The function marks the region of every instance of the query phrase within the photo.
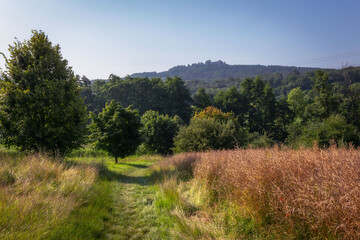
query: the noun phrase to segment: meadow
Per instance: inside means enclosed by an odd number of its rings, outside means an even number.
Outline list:
[[[163,196],[162,202],[169,207],[169,211],[174,216],[177,227],[174,233],[178,239],[360,239],[360,151],[352,148],[346,149],[339,149],[335,147],[324,150],[319,148],[294,150],[275,147],[268,149],[243,149],[223,151],[211,151],[199,153],[187,153],[174,156],[152,167],[162,182]]]
[[[155,156],[132,156],[122,160],[117,164],[104,153],[88,149],[73,152],[69,157],[62,159],[39,154],[26,156],[15,151],[1,152],[0,160],[0,239],[360,239],[360,233],[360,151],[354,148],[340,148],[332,147],[326,150],[318,148],[294,150],[286,148],[275,147],[264,149],[243,149],[185,153],[167,157]]]

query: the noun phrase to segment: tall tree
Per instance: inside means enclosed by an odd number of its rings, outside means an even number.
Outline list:
[[[193,99],[194,97],[194,105],[198,110],[203,109],[211,105],[211,103],[209,95],[206,93],[204,88],[199,88],[196,93],[195,92]]]
[[[9,47],[10,59],[6,60],[6,71],[1,73],[2,78],[1,83],[0,115],[1,129],[1,140],[8,146],[13,145],[17,146],[22,150],[44,151],[63,154],[71,150],[80,146],[84,139],[86,115],[85,107],[80,96],[80,90],[77,84],[77,80],[71,68],[61,54],[59,45],[53,45],[43,31],[33,31],[30,40],[22,42],[16,41],[13,45]]]
[[[301,117],[303,116],[306,105],[305,97],[305,93],[302,91],[301,91],[300,87],[299,87],[292,89],[288,95],[287,103],[288,103],[290,108],[293,112],[296,117]]]
[[[317,71],[316,73],[316,77],[312,78],[313,83],[313,87],[312,91],[313,91],[317,94],[315,98],[314,98],[313,109],[316,108],[316,110],[313,115],[318,118],[318,119],[323,120],[327,118],[332,114],[333,114],[337,113],[338,105],[335,94],[333,90],[332,85],[329,84],[328,79],[328,74],[322,71]],[[310,109],[313,106],[309,106]]]
[[[263,91],[264,93],[263,101],[262,105],[264,117],[263,115],[263,124],[265,131],[270,133],[274,131],[274,126],[276,117],[278,112],[276,99],[272,89],[270,85],[266,84]]]
[[[214,100],[215,103],[217,107],[221,108],[223,111],[228,112],[232,112],[242,120],[243,114],[245,109],[244,108],[244,102],[243,97],[240,93],[235,87],[231,87],[226,91],[220,91],[215,95]]]
[[[185,86],[184,81],[179,77],[174,77],[172,78],[168,77],[165,82],[165,86],[167,90],[168,96],[167,100],[166,111],[165,112],[171,116],[173,116],[178,115],[183,121],[187,122],[190,120],[191,112],[191,108],[190,108],[192,100],[189,89]]]

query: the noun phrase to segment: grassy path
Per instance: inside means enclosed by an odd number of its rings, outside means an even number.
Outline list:
[[[113,175],[112,177],[113,181],[112,184],[113,192],[112,196],[113,200],[111,218],[106,222],[107,235],[106,233],[108,239],[168,239],[167,235],[168,233],[166,225],[163,221],[162,212],[156,209],[154,204],[158,188],[157,186],[152,184],[150,180],[150,171],[148,167],[154,162],[144,160],[146,161],[131,161],[115,164],[111,164],[108,166]]]

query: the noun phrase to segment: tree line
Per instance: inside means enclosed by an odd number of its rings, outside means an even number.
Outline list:
[[[7,146],[16,146],[23,151],[44,151],[53,153],[64,154],[89,142],[98,148],[107,151],[117,159],[133,153],[154,153],[167,154],[175,152],[215,149],[229,149],[237,147],[266,147],[275,144],[286,144],[293,147],[310,146],[316,141],[320,146],[325,147],[332,141],[340,146],[359,145],[360,114],[360,85],[355,81],[357,72],[351,68],[343,69],[343,84],[335,84],[329,81],[329,74],[323,71],[316,71],[310,78],[312,87],[305,90],[296,85],[286,94],[277,95],[271,84],[259,77],[242,79],[237,85],[218,91],[213,95],[203,88],[198,88],[193,95],[180,77],[168,77],[164,80],[159,78],[110,76],[108,80],[91,81],[85,77],[76,76],[61,54],[59,45],[53,45],[42,31],[34,31],[31,39],[23,42],[17,41],[9,47],[10,57],[6,61],[6,70],[1,72],[0,125],[1,142]]]

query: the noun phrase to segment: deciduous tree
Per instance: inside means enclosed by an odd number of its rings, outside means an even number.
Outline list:
[[[106,106],[97,116],[93,113],[91,114],[92,122],[90,126],[91,133],[91,138],[94,142],[96,148],[106,151],[115,158],[115,162],[118,163],[118,157],[124,158],[123,157],[133,154],[140,143],[140,135],[139,131],[140,127],[140,118],[137,110],[132,110],[131,106],[127,108],[123,108],[113,100],[108,104]]]
[[[72,70],[68,65],[67,60],[63,59],[59,45],[53,45],[43,31],[32,31],[32,37],[28,40],[23,42],[17,41],[13,45],[9,47],[10,57],[6,62],[6,71],[2,72],[0,102],[1,140],[8,146],[13,145],[17,146],[22,150],[43,151],[63,154],[81,145],[84,139],[86,116],[85,107],[79,93],[80,93],[76,78]]]

